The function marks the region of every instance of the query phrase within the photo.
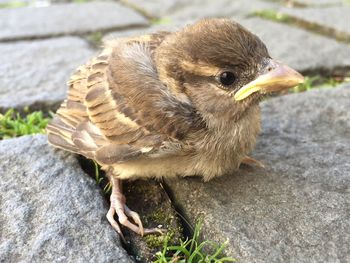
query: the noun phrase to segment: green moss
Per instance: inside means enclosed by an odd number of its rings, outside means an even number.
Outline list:
[[[172,214],[167,212],[161,208],[159,208],[146,218],[145,222],[147,221],[156,222],[162,225],[162,228],[166,229],[165,233],[161,235],[149,235],[145,237],[145,239],[147,246],[153,249],[153,248],[157,248],[157,249],[161,248],[165,241],[166,241],[171,244],[175,244],[179,241],[179,237],[182,236],[183,229],[179,226],[177,227],[173,227],[177,224],[174,224],[175,220],[176,220]]]
[[[170,224],[172,219],[173,219],[173,216],[168,214],[164,211],[162,209],[158,209],[160,210],[156,210],[151,216],[150,214],[150,219],[157,222],[163,222],[167,224]]]
[[[165,233],[161,235],[154,234],[146,236],[145,235],[145,240],[148,247],[152,249],[154,248],[159,249],[163,246],[164,242],[166,242],[171,245],[176,245],[179,241],[179,236],[181,236],[183,231],[182,227],[178,226],[180,227],[175,228],[168,225],[168,227]]]
[[[154,234],[146,236],[145,239],[147,246],[152,249],[155,248],[161,248],[165,241],[168,240],[169,243],[175,244],[177,240],[173,240],[176,234],[176,230],[172,229],[168,229],[166,233],[161,235],[158,235]]]

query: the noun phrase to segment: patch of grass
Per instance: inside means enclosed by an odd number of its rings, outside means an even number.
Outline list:
[[[253,13],[253,15],[266,19],[279,22],[285,23],[289,23],[293,22],[293,19],[287,15],[280,13],[274,10],[261,10]]]
[[[348,78],[344,77],[323,77],[319,75],[315,75],[317,76],[306,76],[305,79],[304,83],[301,84],[291,89],[290,88],[290,92],[295,93],[302,92],[317,88],[324,88],[335,87],[342,83],[345,83],[350,81]]]
[[[166,17],[162,18],[155,18],[151,19],[151,24],[154,25],[169,25],[171,23],[171,19]]]
[[[102,32],[98,31],[99,32],[95,32],[91,34],[87,37],[90,42],[96,47],[100,47],[102,44],[102,40],[103,36]]]
[[[89,1],[87,0],[73,0],[73,3],[86,3]]]
[[[345,78],[340,80],[340,79],[332,77],[329,78],[327,78],[323,81],[325,82],[320,86],[326,86],[335,87],[342,83],[347,82],[349,81]]]
[[[47,125],[51,117],[45,117],[42,111],[38,111],[30,113],[28,109],[25,109],[24,112],[29,114],[23,116],[18,112],[13,109],[9,109],[5,114],[0,114],[0,139],[5,139],[10,138],[17,137],[30,134],[44,133]]]
[[[95,161],[94,160],[90,160],[92,161],[94,165],[95,179],[96,183],[102,188],[104,193],[107,195],[108,195],[111,193],[112,185],[109,181],[104,172],[102,173],[100,165]]]
[[[292,88],[291,91],[291,92],[295,93],[302,92],[310,90],[315,87],[315,83],[320,79],[320,76],[316,76],[308,77],[306,75],[304,83],[300,84],[297,86]]]
[[[180,240],[180,245],[168,245],[168,240],[166,239],[164,243],[162,251],[156,252],[156,259],[153,263],[214,263],[235,262],[236,260],[231,257],[227,257],[223,255],[223,251],[227,245],[227,241],[220,245],[212,241],[208,241],[200,242],[199,238],[202,224],[202,221],[198,221],[196,225],[192,238],[184,240]]]
[[[27,2],[15,1],[9,1],[11,2],[4,3],[0,3],[0,8],[16,8],[28,6],[28,3]]]

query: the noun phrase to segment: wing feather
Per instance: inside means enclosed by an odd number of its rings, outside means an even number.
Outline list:
[[[49,142],[58,147],[93,158],[102,164],[110,165],[115,163],[128,161],[147,156],[151,153],[156,153],[172,140],[179,141],[187,131],[194,128],[193,121],[196,116],[191,106],[178,101],[173,97],[162,83],[158,80],[157,71],[152,58],[153,52],[169,32],[164,32],[138,38],[134,38],[126,41],[117,41],[88,63],[78,68],[71,78],[68,83],[68,98],[63,102],[54,119],[47,127]]]

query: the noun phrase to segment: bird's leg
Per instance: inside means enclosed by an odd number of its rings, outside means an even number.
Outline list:
[[[117,214],[118,218],[118,222],[131,230],[136,233],[142,236],[145,234],[162,233],[162,231],[156,228],[152,229],[145,229],[142,224],[142,222],[139,215],[126,206],[126,199],[122,192],[122,181],[112,176],[110,178],[112,185],[112,192],[110,198],[110,208],[106,216],[108,220],[112,226],[118,233],[125,242],[125,240],[119,225],[114,219],[114,215]],[[128,217],[132,219],[135,223],[135,224],[129,221]]]
[[[241,163],[244,164],[251,166],[257,166],[255,167],[265,168],[264,164],[261,162],[251,157],[247,156],[246,156],[242,159]]]

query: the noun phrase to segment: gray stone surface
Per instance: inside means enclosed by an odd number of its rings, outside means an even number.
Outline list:
[[[350,26],[349,28],[350,20],[350,5],[343,6],[339,6],[324,8],[282,8],[279,10],[280,12],[311,23],[325,27],[330,28],[338,32],[346,34],[350,37]]]
[[[172,32],[179,30],[185,26],[191,23],[191,21],[176,21],[168,24],[154,25],[150,27],[146,28],[137,28],[129,30],[123,31],[116,31],[106,34],[103,38],[103,42],[107,42],[114,39],[128,37],[133,37],[141,35],[153,33],[159,31],[174,31]],[[193,20],[192,23],[194,22]]]
[[[128,2],[143,9],[148,13],[156,17],[168,17],[173,21],[179,20],[184,21],[202,18],[205,17],[221,17],[230,16],[243,17],[257,10],[276,7],[275,3],[259,0],[252,0],[248,1],[242,0],[237,0],[233,1],[229,0],[219,0],[215,1],[207,0],[196,0],[192,1],[182,0],[173,0],[169,1],[155,0],[151,1],[133,0],[124,0],[124,2]]]
[[[318,90],[271,99],[262,103],[262,132],[252,156],[265,163],[265,168],[243,167],[238,171],[226,176],[204,183],[198,178],[179,179],[167,182],[173,192],[175,199],[192,223],[200,215],[204,215],[204,237],[221,242],[229,240],[228,253],[238,258],[239,262],[350,262],[350,147],[349,131],[350,127],[350,84],[341,88]]]
[[[271,55],[276,58],[303,72],[313,72],[334,73],[337,69],[350,67],[350,46],[345,44],[340,43],[332,39],[318,35],[293,27],[282,24],[276,23],[258,18],[239,20],[245,26],[261,38],[267,46]]]
[[[11,107],[20,108],[27,106],[32,106],[38,108],[49,108],[57,104],[63,100],[66,94],[66,82],[71,74],[77,66],[87,61],[94,53],[85,41],[81,39],[73,37],[65,37],[56,39],[8,43],[0,43],[1,62],[0,65],[0,111]]]
[[[105,218],[105,214],[108,208],[96,183],[83,172],[74,156],[65,152],[55,150],[47,144],[46,136],[42,135],[27,136],[16,139],[5,140],[0,142],[0,162],[1,166],[0,177],[0,262],[133,262],[121,246],[119,237],[110,226]]]
[[[89,2],[91,3],[77,4],[74,3],[68,4],[53,5],[39,8],[32,7],[8,9],[0,9],[0,40],[28,39],[35,38],[62,35],[83,34],[96,31],[103,31],[121,28],[140,26],[144,26],[148,24],[147,20],[131,9],[125,7],[117,3],[107,2]]]

